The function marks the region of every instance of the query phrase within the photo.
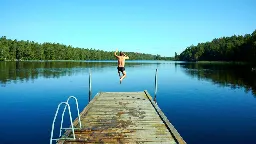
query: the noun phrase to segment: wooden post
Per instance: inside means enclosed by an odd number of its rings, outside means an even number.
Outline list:
[[[89,103],[91,99],[91,70],[89,68]]]
[[[156,99],[157,87],[157,70],[156,68],[155,79],[155,93],[154,100],[156,103]]]

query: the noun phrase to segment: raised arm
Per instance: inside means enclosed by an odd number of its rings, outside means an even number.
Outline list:
[[[125,59],[129,59],[129,56],[128,56],[125,54],[124,53]]]
[[[118,49],[117,48],[114,54],[116,58],[117,57],[118,57],[116,53],[117,53]]]

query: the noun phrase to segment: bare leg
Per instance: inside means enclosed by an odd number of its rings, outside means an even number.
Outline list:
[[[126,76],[126,72],[124,70],[122,73],[123,75],[120,79],[120,84],[121,82]]]
[[[118,71],[119,76],[121,79],[120,71]]]

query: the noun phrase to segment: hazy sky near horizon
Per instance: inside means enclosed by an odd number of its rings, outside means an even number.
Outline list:
[[[163,56],[174,56],[174,52],[181,53],[186,47],[202,42],[210,41],[214,38],[226,36],[250,34],[256,29],[256,0],[193,0],[189,1],[181,0],[92,0],[23,0],[0,0],[0,8],[1,12],[0,25],[0,32],[1,36],[7,36],[7,38],[21,40],[29,40],[41,43],[46,42],[55,42],[82,48],[92,48],[113,51],[117,48],[123,51],[128,51],[141,52],[153,54],[159,54]]]

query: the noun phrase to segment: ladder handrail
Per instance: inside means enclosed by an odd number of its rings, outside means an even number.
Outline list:
[[[69,113],[71,125],[73,134],[73,139],[75,139],[74,127],[73,126],[72,121],[72,117],[69,104],[66,102],[63,102],[59,103],[59,104],[55,113],[54,119],[52,125],[52,129],[51,133],[50,144],[52,144],[52,142],[53,138],[52,140],[53,135],[54,125],[58,112],[61,105],[64,104],[67,106],[68,106]]]
[[[71,98],[75,99],[76,103],[78,117],[79,123],[80,128],[82,128],[80,117],[80,112],[79,111],[77,98],[74,96],[70,96],[67,100],[66,102],[68,103],[70,99]],[[67,106],[66,104],[62,114],[61,124],[59,138],[61,136],[62,130],[63,120],[64,114]]]

